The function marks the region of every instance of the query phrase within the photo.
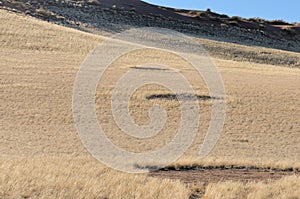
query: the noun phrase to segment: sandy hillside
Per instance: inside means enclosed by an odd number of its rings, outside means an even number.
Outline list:
[[[106,38],[51,24],[28,17],[1,10],[0,85],[1,89],[0,102],[0,135],[1,139],[0,150],[0,198],[47,198],[51,197],[64,198],[73,197],[108,198],[187,198],[192,192],[191,186],[179,181],[148,177],[144,175],[129,175],[109,169],[91,157],[82,144],[77,134],[72,115],[72,94],[75,77],[80,65],[91,50]],[[247,62],[240,62],[229,60],[213,59],[224,80],[227,97],[227,117],[221,138],[212,153],[204,160],[197,160],[198,150],[208,125],[210,113],[210,103],[200,99],[201,117],[199,134],[190,148],[176,164],[223,165],[238,165],[264,167],[289,168],[299,169],[300,131],[300,69]],[[114,82],[120,74],[136,65],[140,58],[145,61],[154,59],[158,61],[169,60],[169,64],[179,67],[180,60],[163,58],[171,56],[167,53],[161,53],[142,51],[133,56],[124,56],[107,71],[107,76],[97,89],[97,109],[98,117],[112,142],[119,146],[132,151],[151,150],[161,147],[172,138],[173,133],[172,129],[178,125],[178,101],[167,98],[157,98],[153,100],[147,100],[147,96],[156,95],[167,95],[170,91],[152,86],[137,91],[130,105],[131,116],[140,124],[146,124],[148,120],[146,111],[154,102],[162,103],[170,115],[168,122],[162,133],[150,140],[138,140],[121,134],[113,122],[108,99]],[[288,192],[297,197],[297,186],[289,186],[299,183],[299,177],[293,177],[266,185],[254,184],[247,187],[239,183],[245,197],[258,189],[262,191],[272,191],[271,187],[281,183],[282,188],[278,195]],[[207,95],[202,79],[198,77],[187,67],[180,67],[181,72],[190,77],[199,96]],[[214,186],[208,186],[207,198],[221,197],[218,192],[228,193],[228,189],[222,187],[234,187],[235,184],[217,184],[220,190],[215,190]],[[288,52],[275,51],[280,54]],[[210,41],[203,40],[207,45]]]

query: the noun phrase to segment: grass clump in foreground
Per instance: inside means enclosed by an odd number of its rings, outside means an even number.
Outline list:
[[[42,158],[1,158],[0,161],[0,198],[115,198],[188,198],[191,191],[182,183],[178,181],[173,181],[166,179],[151,178],[143,174],[128,174],[116,171],[106,167],[93,159],[84,157],[82,158],[48,157]]]
[[[252,183],[245,184],[238,182],[230,182],[232,181],[225,182],[213,183],[209,184],[206,190],[205,194],[203,198],[208,199],[213,199],[220,198],[224,199],[235,198],[260,199],[275,198],[280,199],[293,198],[295,199],[300,197],[300,191],[299,187],[300,183],[300,177],[294,176],[289,176],[273,182],[265,183],[259,182],[261,183],[250,182]]]

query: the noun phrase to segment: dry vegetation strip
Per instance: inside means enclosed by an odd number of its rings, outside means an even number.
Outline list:
[[[300,68],[300,54],[292,52],[280,50],[269,48],[249,46],[220,41],[217,41],[200,38],[193,38],[198,42],[209,52],[211,56],[221,59],[232,60],[242,62],[248,62],[264,64],[270,64],[278,66],[283,66],[287,67]]]
[[[281,199],[292,198],[296,199],[300,198],[299,183],[300,185],[300,178],[296,176],[290,176],[279,180],[267,183],[259,183],[253,182],[246,184],[228,181],[228,182],[213,183],[208,186],[205,194],[203,198],[208,199],[230,199],[237,198],[258,199],[274,198]]]
[[[104,198],[183,198],[187,198],[190,194],[190,190],[179,181],[163,180],[156,178],[150,178],[144,175],[133,175],[117,172],[102,165],[92,158],[80,157],[75,158],[65,157],[51,157],[29,158],[2,158],[0,160],[0,198]]]
[[[1,44],[0,81],[1,92],[0,103],[0,128],[1,176],[0,196],[11,198],[27,196],[39,198],[58,197],[62,198],[90,194],[91,197],[130,198],[134,197],[139,198],[155,197],[166,198],[186,198],[191,192],[185,185],[177,181],[153,179],[144,176],[123,174],[108,169],[90,157],[79,140],[73,122],[71,109],[73,82],[80,64],[88,53],[103,37],[61,27],[34,19],[0,10],[1,29],[0,40]],[[227,119],[222,137],[210,157],[201,161],[197,160],[198,150],[208,124],[210,103],[201,101],[202,120],[198,138],[185,155],[177,164],[186,165],[192,164],[207,165],[251,165],[284,168],[299,168],[300,156],[299,158],[300,101],[299,97],[300,73],[299,69],[293,69],[242,62],[215,60],[223,76],[228,97]],[[162,103],[172,114],[163,134],[155,139],[166,141],[172,137],[172,128],[177,122],[176,100],[159,99],[147,100],[146,96],[166,93],[168,91],[155,87],[142,89],[135,94],[131,105],[132,115],[142,124],[147,122],[146,111],[151,104],[157,102]],[[292,177],[269,184],[254,183],[250,185],[237,184],[243,192],[240,196],[250,196],[256,189],[283,196],[293,196],[299,194],[294,185],[299,181],[299,177]],[[109,137],[117,144],[134,151],[141,148],[149,150],[158,146],[151,140],[145,143],[140,140],[118,138],[119,134],[109,133]],[[229,188],[212,190],[215,185],[208,187],[206,197],[229,195],[233,192],[238,195],[237,190],[229,191],[234,187],[234,183],[221,183],[216,186]],[[118,74],[131,66],[137,61],[129,57],[121,58],[121,68],[112,69],[108,74]],[[106,103],[97,105],[98,113],[105,113],[109,108]],[[182,73],[191,75],[195,84],[200,82],[190,70],[183,68]],[[98,91],[105,90],[105,97],[110,96],[109,87],[99,86]],[[104,122],[107,129],[115,128],[113,122],[109,120]],[[196,90],[199,95],[206,95],[199,86]],[[108,118],[101,118],[102,114],[98,114],[100,121]],[[280,190],[275,190],[275,186],[282,186]],[[132,148],[132,143],[137,143],[136,148]],[[144,56],[146,52],[141,52],[139,56]],[[110,81],[117,77],[112,76]],[[101,98],[98,92],[97,99]],[[178,62],[173,61],[175,66]]]
[[[191,183],[198,184],[202,184],[204,187],[211,183],[223,182],[228,181],[235,181],[247,183],[255,181],[258,182],[266,182],[269,180],[277,180],[283,177],[292,175],[299,176],[300,172],[286,171],[278,171],[255,169],[237,169],[233,168],[229,169],[211,168],[202,168],[204,169],[188,170],[171,170],[167,171],[161,170],[152,172],[151,171],[149,175],[153,177],[159,177],[163,178],[170,179],[180,180],[188,184]]]
[[[285,197],[290,196],[292,197],[298,194],[295,186],[294,185],[300,181],[299,173],[285,172],[276,172],[253,170],[243,170],[231,169],[227,170],[221,169],[203,169],[205,170],[166,171],[162,171],[150,173],[150,176],[165,179],[179,180],[189,185],[193,192],[190,198],[198,198],[202,197],[206,198],[217,198],[221,196],[220,198],[253,198],[253,194],[257,198],[273,198],[278,195],[285,196]],[[281,190],[276,192],[273,186],[280,185],[281,183]],[[292,186],[291,188],[287,186],[290,182]],[[239,187],[240,189],[235,189],[235,187]],[[255,192],[259,192],[258,194],[254,194]]]

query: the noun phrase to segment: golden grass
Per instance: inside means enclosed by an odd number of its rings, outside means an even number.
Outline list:
[[[224,41],[216,41],[203,38],[192,38],[200,44],[207,50],[209,51],[210,55],[216,58],[221,59],[232,60],[242,62],[250,62],[264,64],[276,65],[280,66],[295,67],[300,68],[300,55],[299,53],[281,50],[269,48],[253,46],[248,46],[239,44],[231,43]]]
[[[203,198],[206,199],[233,199],[237,198],[254,199],[270,199],[268,198],[284,199],[291,198],[296,199],[300,198],[300,192],[299,187],[300,181],[300,177],[294,176],[289,176],[276,181],[271,182],[267,183],[257,183],[253,182],[246,184],[227,181],[229,182],[211,183],[207,188],[205,194]]]
[[[82,157],[73,158],[67,157],[41,157],[39,158],[1,158],[0,161],[0,198],[104,198],[187,198],[190,194],[190,190],[178,181],[164,180],[147,177],[144,175],[133,175],[117,172],[104,166],[92,158]]]
[[[190,192],[184,185],[178,182],[150,179],[142,175],[129,175],[110,170],[91,158],[78,137],[72,118],[72,98],[73,84],[80,65],[86,56],[104,37],[93,35],[47,23],[42,21],[0,10],[1,27],[0,32],[0,87],[1,91],[0,104],[0,130],[1,174],[0,198],[7,197],[11,198],[27,196],[42,198],[56,197],[61,198],[90,196],[94,197],[129,198],[186,198]],[[286,168],[290,167],[299,168],[300,157],[299,153],[300,105],[300,70],[245,62],[217,60],[215,62],[223,77],[228,97],[227,110],[227,117],[223,133],[216,147],[206,160],[197,160],[198,151],[209,123],[210,115],[210,103],[200,101],[201,117],[199,135],[185,155],[175,164],[228,165],[247,165]],[[108,101],[101,103],[101,98],[109,97],[113,79],[139,61],[138,57],[148,55],[148,60],[159,56],[143,51],[135,58],[124,56],[118,66],[108,71],[107,82],[100,85],[97,91],[97,109],[98,117],[113,142],[125,149],[135,151],[152,150],[161,146],[172,138],[174,126],[178,125],[178,102],[174,100],[159,99],[146,101],[144,97],[150,94],[165,93],[170,92],[162,88],[152,87],[141,89],[136,92],[130,105],[133,119],[142,124],[148,123],[147,110],[154,102],[161,103],[170,114],[168,122],[161,135],[149,140],[139,140],[122,135],[112,120]],[[208,94],[203,81],[185,66],[179,66],[181,62],[168,60],[174,67],[178,67],[182,73],[189,76],[198,95]],[[261,186],[266,188],[270,185],[270,192],[275,192],[280,183],[284,186],[290,184],[290,189],[295,190],[293,177],[289,179]],[[260,185],[239,185],[241,190],[247,189],[247,194],[259,190]],[[208,190],[207,197],[228,192],[215,189],[211,185]]]
[[[30,18],[6,12],[1,10],[1,25],[1,87],[1,91],[4,97],[0,99],[0,109],[5,117],[1,117],[1,140],[0,149],[1,153],[0,192],[0,198],[131,198],[187,198],[190,192],[185,185],[179,182],[149,178],[144,175],[133,175],[121,173],[108,168],[89,156],[78,138],[72,119],[72,87],[77,70],[80,64],[89,51],[98,43],[101,37],[61,27]]]

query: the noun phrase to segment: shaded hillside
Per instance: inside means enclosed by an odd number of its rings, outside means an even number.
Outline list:
[[[279,20],[275,21],[268,21],[260,19],[245,19],[238,17],[231,17],[214,13],[210,11],[201,11],[185,10],[162,7],[153,5],[137,0],[89,0],[83,1],[61,0],[52,1],[30,0],[5,0],[1,2],[1,9],[7,9],[19,12],[23,12],[29,15],[59,24],[87,31],[118,32],[133,27],[142,27],[147,26],[162,27],[171,29],[201,37],[206,37],[218,40],[248,45],[260,46],[298,52],[300,52],[300,28],[299,24],[290,24]]]

